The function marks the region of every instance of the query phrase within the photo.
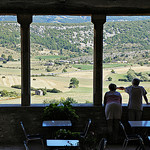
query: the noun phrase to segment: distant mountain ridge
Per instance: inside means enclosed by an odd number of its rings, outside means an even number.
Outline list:
[[[31,55],[34,59],[35,56],[47,56],[52,55],[64,57],[64,59],[69,59],[81,56],[93,56],[93,48],[94,40],[93,42],[94,33],[94,29],[93,31],[94,25],[90,22],[85,23],[60,23],[56,24],[52,23],[35,23],[31,24],[30,29],[31,51]],[[138,63],[143,64],[150,64],[150,18],[149,20],[113,22],[107,22],[104,24],[103,37],[104,63],[118,62]],[[20,25],[15,22],[2,22],[1,20],[0,24],[1,28],[0,29],[0,55],[4,51],[7,56],[11,54],[15,57],[19,57],[16,59],[20,59],[20,50],[21,52],[20,43]]]
[[[43,16],[33,16],[33,22],[38,23],[80,23],[91,22],[91,17],[89,16],[66,16],[50,15],[47,15]],[[131,21],[146,20],[150,19],[150,16],[107,16],[107,22],[111,22],[124,21]],[[15,16],[0,16],[0,21],[17,21],[17,17]]]

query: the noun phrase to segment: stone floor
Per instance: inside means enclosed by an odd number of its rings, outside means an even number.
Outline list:
[[[0,150],[25,150],[25,148],[23,144],[21,145],[20,143],[19,145],[15,145],[5,146],[0,146]],[[30,144],[29,146],[29,150],[43,150],[41,144]],[[122,149],[122,145],[108,145],[106,149],[107,150],[121,150]],[[128,145],[127,149],[125,150],[134,150],[137,148],[134,146]],[[150,147],[146,147],[146,150],[150,150]],[[50,150],[47,148],[45,148],[45,150]]]

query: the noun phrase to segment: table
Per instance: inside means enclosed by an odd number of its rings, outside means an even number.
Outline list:
[[[131,127],[134,128],[139,128],[139,129],[142,134],[141,136],[146,139],[147,137],[149,140],[150,137],[148,135],[148,131],[150,128],[150,120],[146,120],[148,121],[128,121]]]
[[[54,138],[55,136],[56,131],[59,129],[65,128],[69,128],[73,125],[72,124],[70,120],[51,120],[47,121],[43,121],[42,126],[43,127],[50,127],[50,134],[51,138]]]
[[[71,121],[69,120],[52,120],[48,121],[43,121],[42,126],[43,127],[71,127],[72,125]]]
[[[145,128],[150,128],[150,120],[148,121],[128,121],[131,127],[134,128],[132,127],[136,128],[134,127]]]
[[[56,139],[47,139],[46,142],[47,146],[54,147],[64,147],[69,146],[78,147],[79,145],[79,140],[70,140]]]
[[[144,121],[145,120],[141,121],[128,121],[131,127],[134,128],[138,128],[140,132],[142,137],[145,139],[149,139],[148,132],[148,131],[150,128],[150,120]],[[142,148],[141,146],[140,148]],[[143,149],[145,149],[144,147]]]

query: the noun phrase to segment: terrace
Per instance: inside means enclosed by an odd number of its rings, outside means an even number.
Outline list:
[[[0,149],[24,149],[22,144],[23,140],[23,136],[19,122],[22,120],[25,123],[28,130],[34,132],[38,131],[43,134],[43,129],[41,125],[43,119],[41,114],[45,105],[31,105],[30,82],[30,25],[32,22],[32,16],[35,15],[85,15],[91,16],[94,27],[94,50],[93,89],[93,105],[86,105],[74,106],[74,108],[80,117],[78,124],[74,127],[77,129],[82,129],[85,121],[90,117],[93,121],[93,126],[92,130],[102,135],[106,134],[106,122],[104,112],[104,108],[102,104],[102,89],[103,69],[102,65],[103,55],[103,25],[106,20],[106,16],[111,15],[150,15],[150,0],[136,1],[132,0],[128,1],[121,0],[115,1],[117,0],[96,0],[92,3],[88,0],[75,0],[77,1],[69,0],[34,0],[30,1],[26,0],[8,0],[6,1],[0,1],[0,15],[16,15],[18,23],[21,25],[21,83],[22,87],[21,92],[22,93],[21,100],[21,105],[1,105],[0,114],[0,143],[4,145],[4,147],[0,147]],[[144,106],[143,116],[142,120],[150,120],[150,111],[149,106]],[[122,122],[127,125],[127,106],[123,106],[123,111]],[[112,149],[120,149],[119,143],[117,147],[109,148]],[[9,147],[6,145],[17,145],[19,146]]]

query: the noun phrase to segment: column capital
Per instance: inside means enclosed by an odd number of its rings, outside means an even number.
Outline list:
[[[32,15],[24,14],[18,14],[17,17],[17,22],[22,25],[28,25],[32,23]]]
[[[91,18],[92,23],[95,23],[93,24],[98,23],[104,24],[106,21],[106,15],[92,14],[92,18],[91,16],[92,20]]]

